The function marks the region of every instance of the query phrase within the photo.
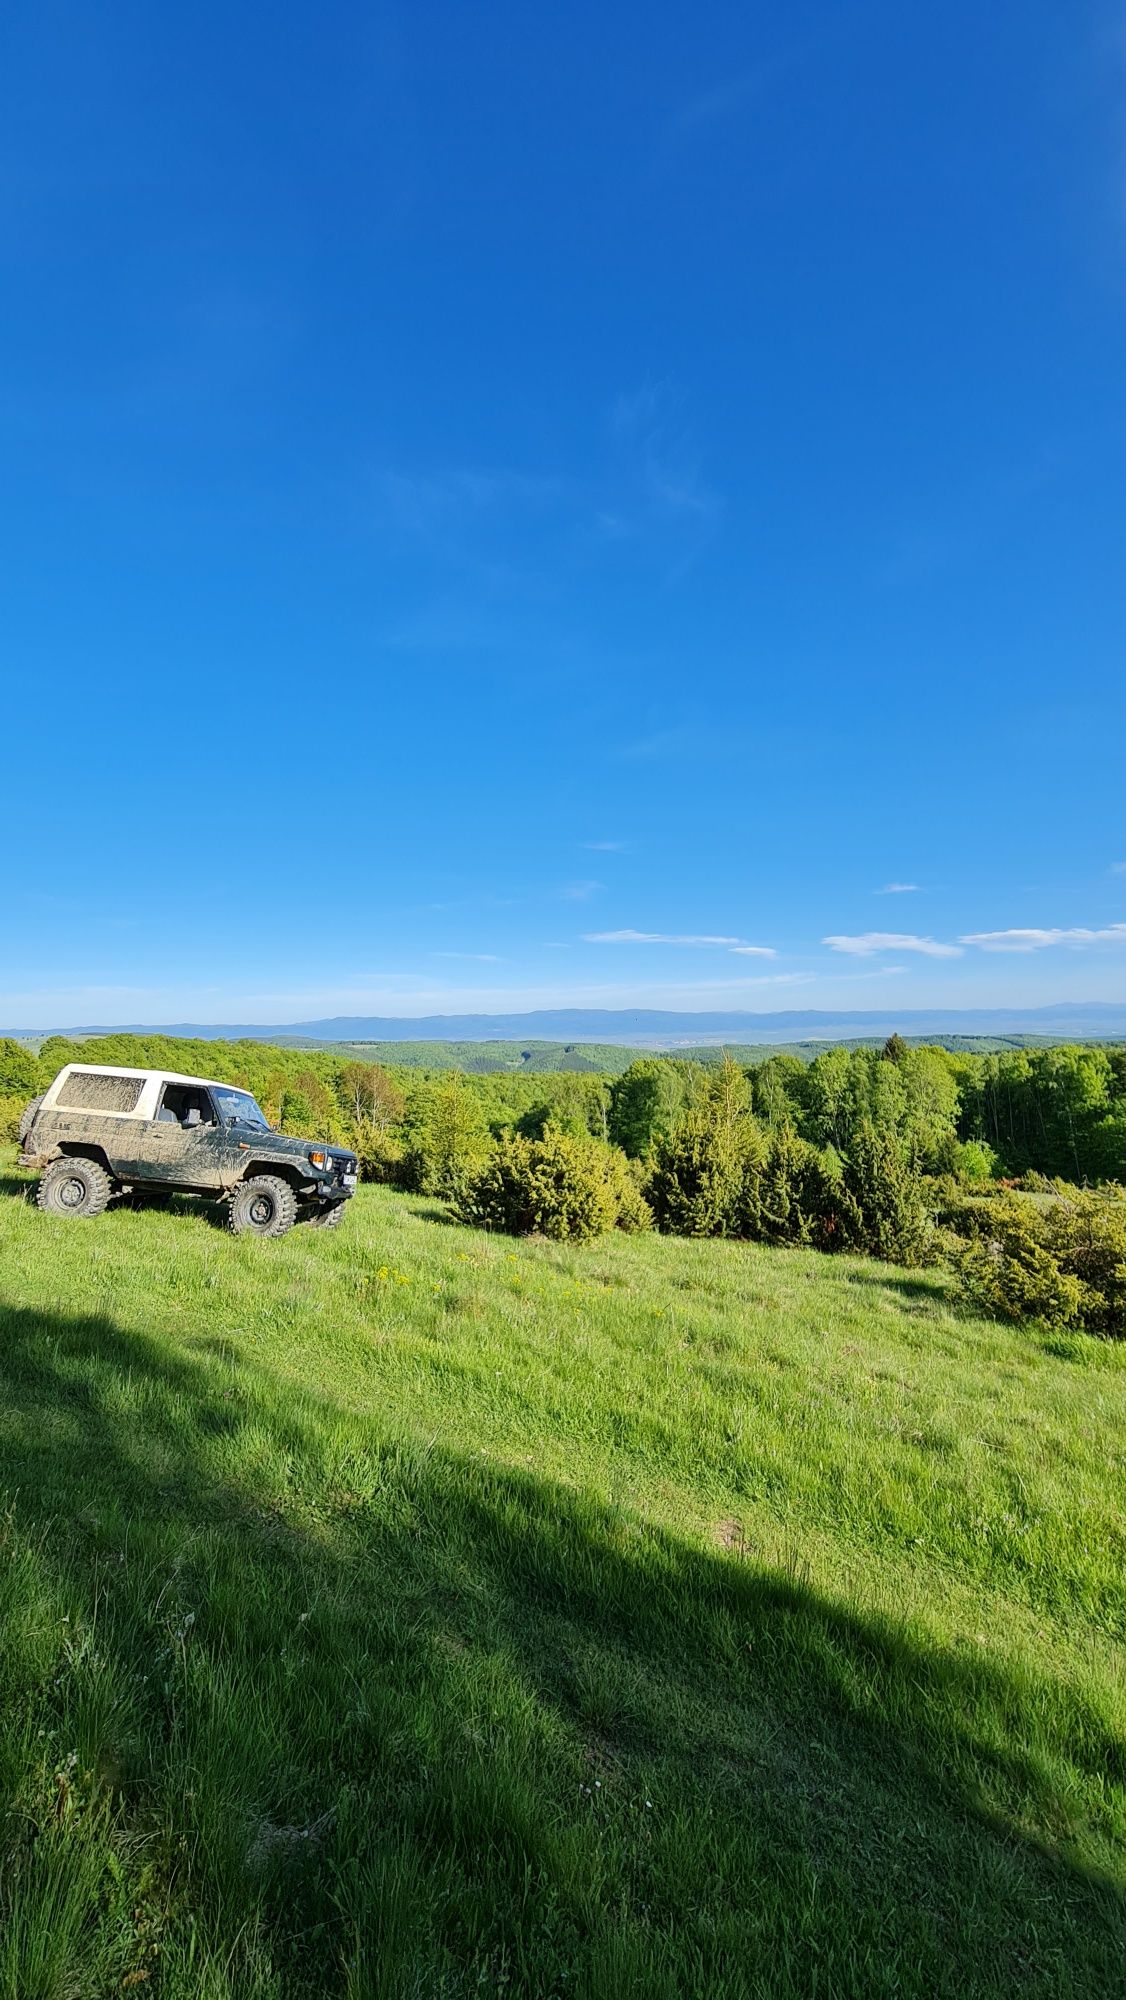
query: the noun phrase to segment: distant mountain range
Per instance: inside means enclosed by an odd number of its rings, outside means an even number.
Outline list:
[[[417,1018],[349,1016],[287,1024],[125,1024],[13,1031],[20,1039],[39,1040],[48,1032],[87,1036],[112,1032],[153,1033],[214,1040],[249,1039],[266,1041],[355,1042],[535,1040],[608,1043],[651,1048],[699,1047],[729,1042],[764,1044],[804,1039],[835,1040],[900,1033],[912,1036],[1038,1034],[1059,1039],[1126,1036],[1126,999],[1121,1003],[1068,1003],[1036,1008],[880,1010],[874,1011],[686,1012],[636,1009],[609,1010],[566,1008],[507,1014],[460,1014]]]

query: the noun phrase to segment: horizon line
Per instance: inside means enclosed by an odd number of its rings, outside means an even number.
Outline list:
[[[0,1037],[107,1036],[114,1034],[188,1036],[201,1030],[255,1040],[279,1033],[322,1040],[308,1031],[352,1027],[352,1035],[342,1039],[358,1039],[357,1027],[398,1029],[465,1023],[531,1023],[569,1017],[607,1024],[645,1021],[653,1024],[735,1022],[743,1023],[912,1021],[917,1019],[958,1021],[970,1016],[995,1020],[1095,1013],[1121,1015],[1126,1033],[1126,1001],[1068,1001],[991,1005],[843,1008],[819,1007],[778,1009],[714,1008],[707,1009],[635,1007],[603,1008],[567,1004],[551,1007],[417,1014],[342,1014],[301,1021],[243,1022],[224,1020],[195,1021],[78,1023],[0,1027]],[[411,1039],[392,1035],[373,1039]]]

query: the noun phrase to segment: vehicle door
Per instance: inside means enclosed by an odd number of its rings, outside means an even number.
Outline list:
[[[211,1094],[205,1086],[167,1082],[159,1093],[155,1120],[145,1127],[143,1175],[146,1180],[173,1187],[220,1191],[230,1176],[224,1173],[224,1161],[231,1147]]]

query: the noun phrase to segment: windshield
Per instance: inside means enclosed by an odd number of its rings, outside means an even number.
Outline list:
[[[261,1130],[269,1131],[268,1121],[251,1093],[225,1086],[212,1084],[211,1090],[224,1123],[238,1123]]]

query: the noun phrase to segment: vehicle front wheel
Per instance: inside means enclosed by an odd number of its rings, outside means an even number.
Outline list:
[[[110,1178],[98,1162],[80,1158],[65,1157],[53,1161],[46,1169],[38,1185],[36,1196],[38,1208],[47,1213],[82,1218],[91,1218],[102,1213],[106,1207],[112,1190]]]
[[[343,1219],[345,1204],[344,1200],[307,1209],[302,1218],[309,1226],[323,1230],[331,1230],[339,1227]]]
[[[262,1236],[277,1237],[287,1232],[297,1219],[297,1201],[293,1189],[283,1180],[273,1175],[260,1175],[247,1180],[236,1187],[231,1197],[228,1212],[228,1227],[233,1234],[252,1233]]]

